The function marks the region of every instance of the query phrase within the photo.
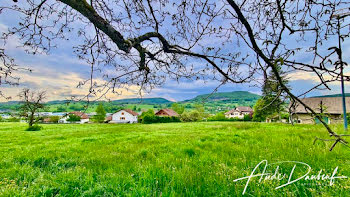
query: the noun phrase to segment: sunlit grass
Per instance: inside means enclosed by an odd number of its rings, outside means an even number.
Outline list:
[[[0,170],[0,194],[4,196],[12,195],[29,196],[33,195],[38,196],[81,196],[113,195],[120,196],[241,196],[246,181],[232,182],[237,178],[248,176],[254,167],[262,160],[266,160],[270,163],[281,161],[299,161],[307,163],[313,168],[312,173],[317,174],[319,170],[324,169],[328,174],[333,172],[335,167],[339,167],[337,175],[350,175],[350,149],[340,145],[331,152],[327,151],[331,144],[327,142],[318,142],[312,145],[314,137],[327,137],[327,133],[322,126],[314,125],[296,125],[253,123],[224,122],[176,123],[143,125],[139,124],[112,125],[108,124],[62,125],[43,125],[43,131],[25,131],[27,125],[16,123],[0,123],[0,147],[1,151]],[[269,181],[259,183],[256,177],[251,181],[246,193],[255,196],[341,196],[348,196],[350,183],[348,179],[336,180],[334,186],[328,186],[330,181],[301,181],[277,190],[273,189],[283,182]],[[283,168],[284,173],[289,173],[293,166]],[[333,126],[337,131],[341,131],[341,125]]]

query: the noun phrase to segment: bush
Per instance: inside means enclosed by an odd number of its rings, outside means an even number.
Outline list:
[[[82,118],[78,116],[73,114],[70,114],[68,119],[67,120],[67,121],[72,122],[79,122],[81,119]]]
[[[3,119],[0,115],[0,123],[1,121],[2,123]]]
[[[180,117],[181,121],[186,122],[193,122],[202,120],[202,116],[201,116],[200,112],[196,111],[198,110],[194,110],[190,112],[186,112],[182,113]]]
[[[138,122],[141,123],[149,124],[153,122],[153,120],[151,120],[155,115],[154,116],[154,111],[151,109],[147,110],[149,111],[143,112],[142,113],[138,118]],[[145,116],[149,116],[146,119],[146,123],[144,120]]]
[[[209,117],[207,120],[210,121],[251,121],[252,119],[253,118],[249,115],[244,115],[244,118],[243,119],[239,118],[226,118],[224,112],[220,112],[218,113],[214,116]]]
[[[38,131],[42,129],[43,127],[38,125],[34,125],[29,127],[25,130],[28,131]]]
[[[54,123],[58,123],[58,122],[60,118],[59,116],[50,116],[49,119],[50,117],[50,122]]]
[[[248,115],[244,115],[243,121],[251,121],[252,119],[252,117],[251,116],[247,114]]]
[[[16,117],[12,117],[7,120],[9,122],[20,122],[20,119]]]
[[[157,122],[156,121],[156,117],[153,113],[153,115],[149,114],[147,114],[143,116],[142,119],[142,123],[145,124],[149,124]]]
[[[229,119],[225,117],[225,116],[224,112],[219,112],[221,113],[218,113],[214,116],[208,117],[208,119],[206,120],[211,121],[228,121]]]

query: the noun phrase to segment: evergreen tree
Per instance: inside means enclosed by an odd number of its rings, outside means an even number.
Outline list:
[[[106,112],[102,104],[103,103],[99,103],[99,105],[97,107],[95,113],[96,111],[96,114],[93,119],[94,119],[95,122],[103,123],[105,120],[106,116]]]
[[[278,114],[280,120],[281,118],[281,113],[284,109],[286,104],[285,102],[286,96],[282,89],[282,88],[272,70],[271,70],[266,77],[262,89],[262,96],[257,102],[254,107],[254,111],[253,120],[256,121],[265,121],[266,117]],[[288,83],[286,72],[282,71],[283,59],[279,59],[275,62],[277,66],[279,74],[281,77],[284,84],[287,85]]]

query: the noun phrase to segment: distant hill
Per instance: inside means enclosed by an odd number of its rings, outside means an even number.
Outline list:
[[[330,94],[332,95],[328,95],[314,96],[310,98],[313,98],[328,97],[342,97],[342,94]],[[345,93],[346,98],[347,97],[350,97],[350,93]]]
[[[7,105],[12,105],[17,104],[21,101],[9,101],[7,102],[0,102],[0,104]]]
[[[192,99],[183,101],[182,103],[183,103],[187,106],[192,105],[192,106],[197,103],[201,104],[201,103],[205,105],[205,110],[211,113],[216,113],[220,111],[227,111],[235,107],[240,106],[248,106],[253,107],[258,99],[260,98],[260,96],[256,94],[251,93],[247,91],[235,91],[233,92],[220,92],[211,94],[207,94],[199,95]]]
[[[211,113],[216,113],[220,111],[226,111],[238,106],[248,106],[253,107],[260,96],[246,91],[236,91],[234,92],[223,92],[208,94],[199,95],[192,99],[180,102],[180,103],[184,104],[187,110],[191,110],[195,108],[196,104],[204,104],[205,110]],[[147,109],[153,109],[155,110],[163,108],[169,108],[173,102],[163,98],[131,98],[125,99],[116,100],[109,102],[102,101],[106,111],[109,112],[114,112],[119,109],[126,108],[132,109],[136,111],[139,111]],[[47,108],[46,110],[55,112],[76,111],[80,111],[85,110],[86,102],[71,102],[67,100],[56,100],[54,101],[50,101],[46,103]],[[4,103],[0,103],[0,111],[18,111],[20,106],[19,101],[12,101]],[[87,112],[91,112],[94,111],[100,101],[90,102]],[[67,103],[71,103],[68,106]]]
[[[114,103],[123,104],[168,104],[173,102],[163,98],[131,98],[129,99],[123,99],[111,101]]]
[[[184,101],[185,102],[229,102],[240,103],[253,102],[255,103],[260,97],[259,95],[251,93],[247,91],[234,91],[232,92],[220,92],[211,94],[207,94],[199,95],[196,97],[192,99]]]
[[[163,98],[131,98],[129,99],[122,99],[110,101],[113,103],[118,104],[168,104],[173,102]],[[52,100],[54,101],[49,101],[45,103],[47,104],[52,105],[65,104],[70,103],[73,101],[67,100]],[[12,105],[19,104],[19,101],[10,101],[6,102],[0,102],[0,105]],[[90,103],[98,103],[102,101],[100,101],[94,101]],[[85,103],[83,102],[74,102],[77,103]]]
[[[132,98],[128,99],[124,99],[116,100],[110,102],[104,101],[93,101],[88,104],[84,101],[74,102],[67,100],[58,100],[50,101],[46,102],[46,111],[58,112],[75,111],[80,111],[93,112],[96,108],[99,103],[103,103],[104,107],[107,112],[114,112],[118,110],[123,108],[127,108],[139,111],[143,109],[155,109],[169,107],[171,104],[173,102],[163,98]],[[16,101],[11,101],[7,102],[0,102],[0,112],[12,111],[19,111],[20,107],[20,102]],[[85,107],[88,106],[88,109]]]

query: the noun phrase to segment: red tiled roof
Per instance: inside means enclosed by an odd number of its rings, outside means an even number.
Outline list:
[[[138,116],[139,114],[138,113],[133,111],[134,110],[128,109],[122,109],[125,111],[130,114],[134,116]],[[123,110],[120,110],[116,112],[122,111]]]
[[[251,107],[239,106],[240,107],[236,107],[236,110],[243,112],[253,112],[253,109]]]
[[[69,114],[73,114],[80,117],[82,119],[89,119],[89,116],[86,114],[82,112],[76,111],[72,111],[74,112],[70,112]]]
[[[253,113],[253,109],[249,107],[239,106],[241,107],[236,107],[236,108],[229,111],[224,114],[232,114],[234,112],[248,112]]]
[[[155,115],[160,115],[161,113],[162,112],[163,112],[169,116],[179,116],[178,113],[177,114],[174,110],[170,109],[163,109],[159,110],[156,114],[155,112]]]
[[[238,112],[238,110],[234,109],[233,109],[229,111],[224,114],[232,114],[234,112]]]

